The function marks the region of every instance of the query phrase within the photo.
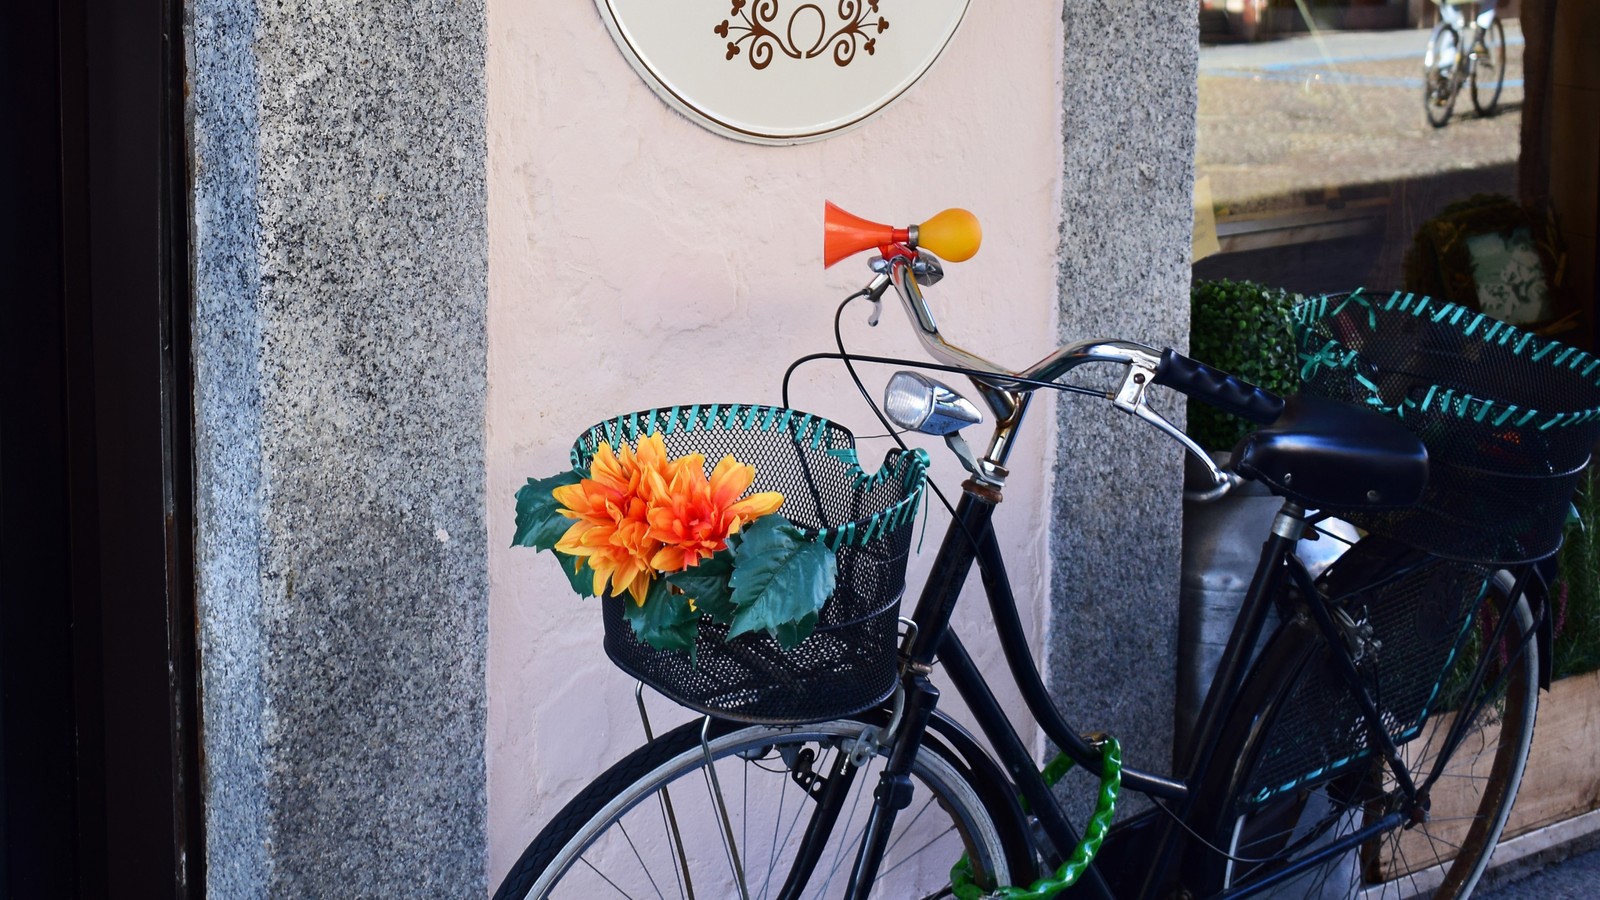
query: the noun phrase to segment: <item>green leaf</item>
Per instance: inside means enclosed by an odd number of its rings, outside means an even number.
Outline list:
[[[821,544],[807,539],[801,531],[777,516],[769,516],[758,521],[745,530],[730,583],[733,589],[732,600],[738,611],[732,619],[729,638],[761,628],[790,647],[814,627],[816,614],[836,587],[837,562],[833,553]]]
[[[696,609],[720,623],[726,624],[731,621],[737,609],[733,603],[730,579],[734,570],[734,554],[725,549],[693,566],[666,576],[666,581],[684,592],[690,598],[694,598]]]
[[[688,597],[671,594],[665,579],[652,579],[645,603],[640,607],[630,595],[622,595],[625,617],[640,640],[658,650],[693,651],[698,633],[699,614],[689,608]]]
[[[531,479],[516,492],[516,527],[512,546],[533,547],[537,549],[553,549],[555,544],[572,524],[572,520],[562,516],[556,511],[561,507],[551,494],[555,488],[578,483],[585,473],[574,469],[543,479]]]
[[[579,569],[580,558],[556,551],[552,551],[557,558],[573,589],[579,596],[587,598],[595,596],[593,588],[593,569]]]
[[[779,626],[776,630],[771,633],[782,649],[787,650],[792,650],[806,639],[814,631],[818,618],[818,613],[811,613],[796,623]]]

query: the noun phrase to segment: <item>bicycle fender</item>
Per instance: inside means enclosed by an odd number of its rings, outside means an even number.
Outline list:
[[[1038,856],[1033,836],[1019,802],[1017,790],[1001,768],[964,727],[936,708],[930,718],[928,728],[948,749],[959,755],[964,762],[969,780],[981,793],[986,805],[997,818],[1003,815],[1007,821],[1001,826],[1011,826],[1014,833],[1022,838],[1028,846],[1030,864]],[[1029,870],[1025,878],[1016,877],[1017,883],[1030,883],[1039,873]]]

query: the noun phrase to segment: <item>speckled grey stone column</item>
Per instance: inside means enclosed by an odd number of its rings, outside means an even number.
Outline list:
[[[366,4],[193,0],[189,8],[198,530],[207,889],[210,897],[468,897],[485,895],[485,662],[487,619],[484,434],[486,359],[485,13],[482,0]]]
[[[1069,0],[1065,3],[1064,92],[1064,172],[1060,284],[1062,340],[1108,337],[1186,348],[1197,94],[1198,42],[1195,2]],[[1105,731],[1122,739],[1129,764],[1165,772],[1170,765],[1181,532],[1181,452],[1175,443],[1103,403],[1068,397],[1060,405],[1060,437],[1052,535],[1054,596],[1047,651],[1051,685],[1079,729]],[[1181,427],[1184,408],[1166,399],[1157,406]]]

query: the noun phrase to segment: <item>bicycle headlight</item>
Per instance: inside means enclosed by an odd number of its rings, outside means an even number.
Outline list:
[[[887,416],[897,427],[937,436],[951,435],[964,427],[982,422],[982,414],[974,405],[949,387],[915,372],[901,371],[891,377],[884,391],[884,410]]]

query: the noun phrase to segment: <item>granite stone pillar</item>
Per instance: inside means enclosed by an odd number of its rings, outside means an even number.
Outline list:
[[[1066,0],[1063,66],[1064,144],[1060,289],[1060,339],[1127,338],[1159,346],[1186,347],[1197,98],[1198,38],[1195,2]],[[1060,433],[1052,533],[1053,597],[1046,651],[1051,689],[1065,701],[1075,728],[1105,731],[1123,740],[1125,760],[1139,768],[1167,771],[1171,753],[1181,529],[1181,451],[1175,443],[1102,402],[1067,397],[1058,405]],[[1157,406],[1181,428],[1184,422],[1182,404],[1165,398]]]
[[[194,0],[188,10],[193,228],[195,422],[207,891],[213,897],[472,897],[486,894],[484,760],[487,588],[484,475],[486,251],[485,12],[482,0],[368,4]]]

